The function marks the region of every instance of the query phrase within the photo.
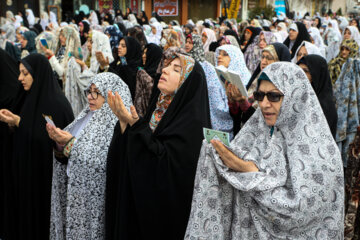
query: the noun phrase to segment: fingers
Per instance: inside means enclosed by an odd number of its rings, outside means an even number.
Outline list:
[[[138,119],[139,117],[136,110],[134,106],[132,105],[130,108],[131,114],[133,119]]]

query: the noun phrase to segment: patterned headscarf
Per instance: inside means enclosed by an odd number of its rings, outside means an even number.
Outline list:
[[[193,47],[191,51],[189,53],[194,60],[201,62],[205,61],[205,55],[201,38],[199,35],[191,33],[191,34],[188,35],[186,39],[190,38],[193,44]]]
[[[220,50],[222,50],[226,52],[229,56],[231,60],[229,64],[228,69],[229,70],[236,72],[240,77],[244,84],[246,86],[251,77],[251,75],[247,67],[246,66],[244,58],[242,51],[238,48],[232,45],[224,45],[217,48],[215,53],[216,59],[218,58]],[[218,66],[217,63],[217,59],[215,65]]]
[[[347,59],[342,58],[341,56],[341,52],[339,52],[338,56],[330,61],[328,65],[329,67],[329,71],[331,80],[333,84],[335,83],[339,76],[343,65]],[[341,43],[340,48],[341,50],[341,47],[345,47],[349,49],[350,51],[349,57],[347,58],[355,58],[358,56],[359,48],[359,47],[355,40],[351,39],[349,40],[345,40]]]
[[[163,94],[165,93],[160,93],[156,107],[153,113],[149,123],[151,130],[154,132],[159,123],[164,115],[176,94],[191,72],[192,71],[195,64],[195,60],[192,58],[188,56],[176,53],[172,56],[173,59],[178,58],[180,59],[181,70],[180,77],[179,85],[173,94],[169,95]]]
[[[181,47],[181,43],[180,42],[178,33],[175,30],[171,29],[167,29],[163,30],[163,37],[166,41],[166,43],[164,47],[163,45],[164,50],[168,49],[170,47]]]
[[[271,239],[275,237],[279,239],[342,239],[344,232],[344,178],[342,161],[339,150],[333,138],[320,104],[314,91],[305,74],[300,67],[292,63],[284,62],[275,62],[264,68],[263,73],[284,95],[279,113],[272,136],[269,135],[271,127],[267,125],[261,110],[258,108],[230,144],[230,150],[238,157],[244,160],[253,162],[259,170],[258,172],[238,172],[230,169],[225,165],[212,145],[204,141],[199,159],[195,181],[191,212],[185,239],[244,239]]]
[[[120,40],[123,36],[123,33],[121,32],[116,24],[109,26],[105,29],[104,33],[110,35],[109,40],[110,38],[110,44],[112,49],[117,48],[119,44]]]

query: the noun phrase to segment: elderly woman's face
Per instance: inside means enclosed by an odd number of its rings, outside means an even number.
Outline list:
[[[308,53],[305,47],[306,46],[302,46],[299,50],[297,54],[297,61],[298,61],[302,58],[308,55]]]
[[[29,71],[28,71],[22,63],[21,62],[19,66],[20,74],[18,78],[18,79],[21,83],[22,84],[25,91],[29,91],[30,90],[33,83],[33,78]]]
[[[276,61],[275,60],[273,56],[267,51],[263,51],[262,53],[260,65],[261,70],[262,70],[267,66],[272,63]]]
[[[89,103],[89,107],[91,111],[93,111],[101,108],[105,101],[105,98],[101,95],[99,90],[98,89],[95,84],[91,84],[90,88],[87,92],[87,98]]]
[[[284,97],[280,97],[280,101],[277,102],[273,102],[269,101],[267,96],[264,96],[264,97],[262,101],[258,101],[262,113],[264,117],[265,121],[268,126],[274,126],[276,122],[278,116],[280,112],[281,105]],[[270,92],[274,93],[278,93],[282,94],[281,91],[277,89],[275,85],[269,81],[263,80],[262,80],[259,85],[258,92],[266,93],[270,93]]]
[[[161,77],[160,77],[158,85],[158,89],[164,94],[169,95],[173,94],[178,87],[179,85],[181,73],[181,69],[180,60],[179,58],[175,58],[174,60],[170,62],[167,66],[163,68]]]
[[[222,65],[223,66],[227,68],[228,68],[230,63],[231,59],[227,52],[223,50],[220,50],[219,53],[217,60],[217,62],[218,66]]]

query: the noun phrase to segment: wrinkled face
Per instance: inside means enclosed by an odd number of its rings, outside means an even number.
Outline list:
[[[349,29],[345,29],[344,35],[344,39],[349,40],[347,39],[351,39],[351,31]]]
[[[180,58],[176,58],[168,64],[167,67],[163,68],[162,73],[160,77],[158,85],[158,89],[164,94],[170,95],[173,94],[178,87],[180,82],[181,71]]]
[[[308,55],[308,53],[305,47],[306,46],[302,46],[299,50],[297,54],[297,61],[298,61],[303,57]]]
[[[260,49],[262,49],[266,47],[267,45],[264,34],[262,32],[259,37],[259,45]]]
[[[142,58],[143,66],[145,66],[146,62],[146,58],[147,48],[145,48],[143,52]]]
[[[350,53],[350,49],[346,48],[348,47],[342,46],[340,52],[341,57],[345,59],[347,59],[349,57]]]
[[[188,54],[193,48],[193,44],[190,38],[187,38],[186,41],[185,46],[185,50]]]
[[[105,99],[100,93],[98,89],[95,84],[92,84],[90,87],[90,91],[87,97],[89,103],[89,107],[91,111],[93,111],[101,108],[105,101]]]
[[[299,67],[301,67],[303,71],[304,71],[310,82],[311,84],[312,80],[312,76],[311,76],[309,68],[308,69],[307,65],[303,64],[299,64]]]
[[[246,30],[244,34],[245,40],[245,41],[249,41],[249,39],[250,39],[252,34],[248,31]]]
[[[289,39],[292,41],[296,40],[297,36],[298,36],[298,32],[292,29],[290,29],[289,34]]]
[[[276,102],[270,102],[267,97],[268,96],[264,96],[264,98],[262,101],[258,101],[262,113],[264,117],[265,121],[268,126],[274,126],[276,122],[278,116],[280,112],[281,105],[283,100],[283,97],[280,98],[280,101]],[[276,88],[274,84],[269,81],[262,80],[260,83],[258,90],[260,92],[268,93],[269,92],[281,93],[281,91]]]
[[[206,35],[204,34],[202,34],[202,41],[204,45],[207,40],[208,39]]]
[[[230,63],[231,59],[227,52],[223,50],[220,50],[219,53],[217,60],[218,66],[222,65],[223,66],[227,68],[228,68]]]
[[[22,63],[21,62],[19,66],[20,74],[18,78],[18,79],[21,83],[22,84],[25,91],[29,91],[30,90],[33,83],[33,78],[29,71],[28,71]]]
[[[123,57],[125,56],[127,52],[127,48],[126,43],[124,39],[122,39],[119,44],[118,49],[118,55],[119,57]]]
[[[62,32],[61,32],[59,36],[59,38],[61,46],[65,46],[66,44],[66,38]]]
[[[268,52],[267,51],[263,51],[262,53],[260,65],[261,70],[262,70],[267,66],[272,63],[276,61],[275,60],[272,55]]]

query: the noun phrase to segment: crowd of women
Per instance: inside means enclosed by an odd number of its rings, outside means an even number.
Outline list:
[[[360,210],[359,206],[360,178],[360,99],[359,20],[316,15],[297,21],[275,18],[268,20],[260,17],[239,23],[233,19],[207,20],[194,22],[190,19],[182,27],[175,19],[167,24],[155,12],[149,20],[143,11],[136,15],[128,8],[125,14],[118,10],[103,14],[93,10],[87,15],[80,11],[71,21],[58,23],[55,14],[43,12],[39,19],[28,9],[15,15],[9,10],[1,21],[0,54],[0,141],[0,240],[31,239],[314,239],[356,239],[360,237]],[[233,84],[227,81],[223,84],[216,71],[219,66],[239,76],[247,91],[247,97]],[[228,133],[231,141],[228,147],[216,138],[208,142],[203,138],[203,127]]]

